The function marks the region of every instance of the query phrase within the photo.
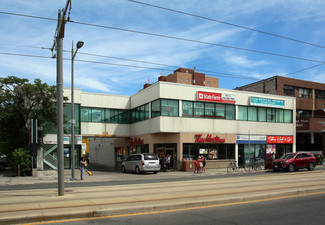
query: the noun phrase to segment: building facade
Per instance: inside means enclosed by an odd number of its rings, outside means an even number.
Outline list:
[[[296,114],[295,112],[296,119],[297,141],[297,151],[310,151],[316,154],[325,154],[325,84],[321,83],[313,82],[278,76],[273,77],[241,87],[236,88],[237,90],[252,91],[252,92],[267,93],[284,96],[291,96],[296,98]]]
[[[89,151],[90,162],[109,167],[118,167],[119,163],[129,155],[133,153],[156,153],[161,157],[170,153],[172,160],[172,168],[178,170],[187,169],[198,156],[204,156],[207,160],[207,168],[216,168],[225,167],[229,164],[229,160],[236,160],[241,165],[257,160],[267,162],[277,155],[296,151],[296,118],[293,114],[296,110],[296,102],[294,97],[222,89],[200,85],[190,85],[179,83],[159,81],[131,96],[124,96],[90,93],[84,93],[79,88],[75,90],[75,114],[76,126],[75,133],[82,137],[82,142],[77,143],[76,149]],[[55,134],[47,134],[44,143],[49,145],[43,150],[44,154],[55,156]],[[69,161],[71,143],[67,141],[65,148],[67,169],[71,163]],[[69,97],[70,89],[64,89],[64,95]],[[49,154],[51,147],[53,151]]]

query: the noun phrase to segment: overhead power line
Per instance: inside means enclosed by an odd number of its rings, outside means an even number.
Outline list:
[[[223,21],[210,18],[203,16],[197,15],[190,13],[177,10],[164,7],[146,3],[138,1],[132,0],[128,0],[128,1],[139,4],[160,9],[177,13],[202,19],[211,21],[227,25],[243,29],[268,35],[296,42],[304,44],[309,45],[316,47],[325,48],[325,46],[320,45],[292,38],[276,34],[251,28],[235,24]]]
[[[66,21],[68,22],[77,24],[82,25],[95,27],[109,29],[127,32],[135,33],[145,35],[154,36],[164,38],[177,40],[195,43],[208,45],[221,47],[250,52],[269,55],[299,60],[314,62],[321,63],[325,63],[324,61],[317,60],[304,58],[293,56],[286,55],[275,53],[268,52],[257,50],[238,47],[228,45],[224,45],[220,44],[201,41],[183,38],[170,36],[166,35],[147,32],[141,31],[133,30],[122,28],[113,27],[109,26],[94,24],[87,23],[74,21]],[[54,19],[42,17],[32,16],[27,15],[4,12],[0,12],[1,13],[12,15],[23,16],[33,18],[51,20],[56,20]]]
[[[306,61],[321,63],[325,63],[324,61],[315,60],[313,59],[309,59],[298,57],[286,55],[275,53],[267,52],[263,51],[244,48],[220,44],[201,41],[183,38],[170,36],[166,35],[147,32],[141,31],[133,30],[122,28],[113,27],[109,26],[93,24],[81,22],[73,21],[69,21],[69,22],[82,25],[95,27],[109,29],[121,31],[134,33],[152,36],[183,41],[201,44],[209,45],[227,48],[257,53],[287,58]]]

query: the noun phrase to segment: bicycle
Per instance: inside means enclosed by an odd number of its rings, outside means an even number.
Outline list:
[[[251,162],[247,163],[245,163],[244,166],[244,168],[246,172],[250,172],[253,168],[253,166]]]
[[[239,171],[239,167],[238,166],[237,161],[230,161],[229,165],[227,167],[227,172],[229,173],[234,172],[238,172]]]

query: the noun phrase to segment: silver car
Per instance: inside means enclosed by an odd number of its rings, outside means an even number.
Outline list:
[[[134,154],[129,156],[122,164],[122,172],[128,172],[126,171],[134,172],[138,174],[142,172],[152,172],[156,174],[160,169],[160,163],[159,158],[156,154],[152,153],[144,153],[142,154]]]

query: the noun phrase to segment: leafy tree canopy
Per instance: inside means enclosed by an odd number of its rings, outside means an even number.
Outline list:
[[[4,78],[0,78],[0,151],[9,154],[9,156],[14,149],[22,148],[27,149],[29,145],[29,123],[30,119],[37,119],[38,127],[42,127],[46,123],[56,123],[56,111],[55,107],[56,97],[56,87],[41,82],[41,79],[35,79],[34,84],[30,83],[28,79],[24,79],[13,76],[9,76]],[[44,135],[44,134],[40,128],[38,132],[39,141],[41,141]]]

